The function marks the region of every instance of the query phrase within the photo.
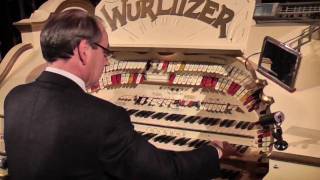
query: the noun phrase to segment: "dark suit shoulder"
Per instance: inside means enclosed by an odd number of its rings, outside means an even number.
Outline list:
[[[29,92],[30,92],[31,86],[32,88],[32,83],[28,83],[30,84],[25,84],[19,85],[15,87],[11,90],[9,92],[5,98],[4,104],[6,104],[12,99],[19,98],[19,96],[23,96]]]

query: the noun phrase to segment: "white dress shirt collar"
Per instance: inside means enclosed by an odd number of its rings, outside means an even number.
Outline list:
[[[71,73],[68,72],[61,69],[56,68],[52,67],[46,67],[45,71],[46,71],[58,74],[63,76],[73,81],[85,91],[86,91],[85,85],[84,81],[80,78]]]

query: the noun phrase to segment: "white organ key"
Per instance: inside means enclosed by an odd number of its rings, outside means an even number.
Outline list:
[[[126,84],[130,83],[129,82],[130,77],[130,73],[126,73]]]
[[[225,103],[222,107],[221,112],[226,112],[227,105]]]
[[[140,62],[135,62],[134,67],[134,69],[140,69]]]
[[[204,110],[209,111],[210,109],[210,105],[211,104],[207,103],[205,104],[204,105]]]
[[[104,86],[108,85],[108,79],[111,79],[107,77],[109,76],[104,76],[106,75],[102,76],[103,84]]]
[[[119,69],[119,63],[121,62],[117,61],[114,63],[113,69],[116,71]]]
[[[127,61],[126,64],[125,69],[130,70],[128,69],[132,69],[132,62],[131,61]]]
[[[190,71],[190,64],[187,63],[185,66],[184,70],[186,71]]]
[[[125,84],[126,80],[126,74],[121,74],[121,80],[120,84]]]
[[[223,105],[221,104],[219,104],[217,110],[217,112],[222,112]]]
[[[187,77],[186,82],[187,85],[191,85],[192,84],[193,76],[191,75],[187,75],[186,79]]]
[[[106,65],[104,68],[104,71],[105,73],[110,71],[110,65]]]
[[[230,75],[230,76],[233,80],[235,76],[235,74],[239,71],[241,70],[237,68],[235,67],[234,66],[233,70]]]
[[[240,95],[239,93],[238,99],[240,99],[250,91],[246,89],[244,89],[241,93]]]
[[[199,64],[195,64],[194,69],[194,71],[201,71],[200,65]]]
[[[161,71],[163,66],[163,62],[161,61],[158,65],[157,70],[160,71]]]
[[[192,84],[193,86],[196,85],[198,77],[199,76],[194,75],[192,78],[191,86]]]
[[[217,73],[219,66],[217,65],[213,65],[212,73],[218,74]]]
[[[206,110],[210,111],[213,111],[214,105],[215,104],[208,104],[208,109]]]
[[[167,72],[171,72],[173,68],[173,63],[171,62],[169,62],[167,70]]]
[[[183,76],[180,83],[178,84],[186,84],[189,76],[187,75],[181,75]]]
[[[232,80],[228,80],[228,82],[224,89],[223,90],[224,93],[227,93],[228,89],[229,89],[232,83]]]
[[[202,72],[206,72],[209,66],[207,65],[202,65],[202,69],[201,70]]]
[[[218,105],[216,104],[212,104],[211,112],[212,111],[217,111],[218,107]]]
[[[199,86],[200,86],[203,78],[202,76],[197,76],[196,85]]]
[[[175,79],[173,80],[173,84],[178,84],[180,82],[181,76],[182,75],[176,75]]]
[[[138,70],[139,69],[144,69],[145,68],[145,64],[147,63],[143,62],[139,62]]]
[[[226,65],[226,74],[227,72],[226,76],[228,76],[230,73],[233,67],[234,66],[228,65]]]
[[[194,71],[195,64],[190,64],[189,71]]]
[[[112,76],[106,76],[107,84],[107,85],[111,85],[112,84],[111,77]]]
[[[205,105],[206,104],[202,103],[200,105],[200,110],[205,110]]]
[[[220,88],[221,84],[223,80],[223,78],[219,78],[219,79],[215,87],[215,91],[216,89],[218,91]]]
[[[247,77],[245,73],[243,72],[241,73],[240,74],[238,80],[239,78],[238,82],[239,84],[243,82],[244,82],[244,81]]]
[[[180,62],[176,64],[174,70],[175,71],[179,71],[181,66],[181,63]]]
[[[136,84],[139,84],[140,83],[142,78],[142,74],[140,73],[139,73],[136,79]]]
[[[203,69],[205,65],[201,64],[200,63],[197,69],[197,71],[202,72]]]
[[[242,86],[240,88],[235,94],[235,95],[238,99],[240,95],[245,89],[245,88],[246,87]]]
[[[226,67],[225,66],[221,66],[221,70],[220,74],[224,76],[228,75],[227,74]]]
[[[113,63],[109,65],[109,71],[114,71],[114,63]]]
[[[123,64],[122,69],[127,69],[128,61],[124,61]]]
[[[118,65],[118,70],[123,70],[123,68],[124,62],[122,61],[120,61]]]
[[[227,83],[228,80],[227,79],[223,79],[223,81],[222,81],[220,86],[219,87],[219,91],[221,91],[222,92]]]
[[[221,75],[222,70],[222,66],[220,65],[218,65],[217,68],[216,73]]]

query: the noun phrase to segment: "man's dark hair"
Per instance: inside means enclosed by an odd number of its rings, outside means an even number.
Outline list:
[[[71,9],[73,10],[68,10],[56,15],[52,16],[44,27],[42,31],[40,36],[40,40],[42,51],[43,57],[49,62],[54,62],[57,58],[66,59],[70,58],[73,54],[73,50],[78,46],[81,40],[86,39],[92,47],[97,47],[92,43],[99,42],[102,36],[101,31],[99,27],[99,20],[95,17],[90,15],[84,11],[75,9]]]

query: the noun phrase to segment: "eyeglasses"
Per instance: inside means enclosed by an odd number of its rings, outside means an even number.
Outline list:
[[[113,56],[113,52],[111,51],[107,48],[106,48],[98,43],[93,43],[102,49],[104,54],[106,58],[111,58]]]

